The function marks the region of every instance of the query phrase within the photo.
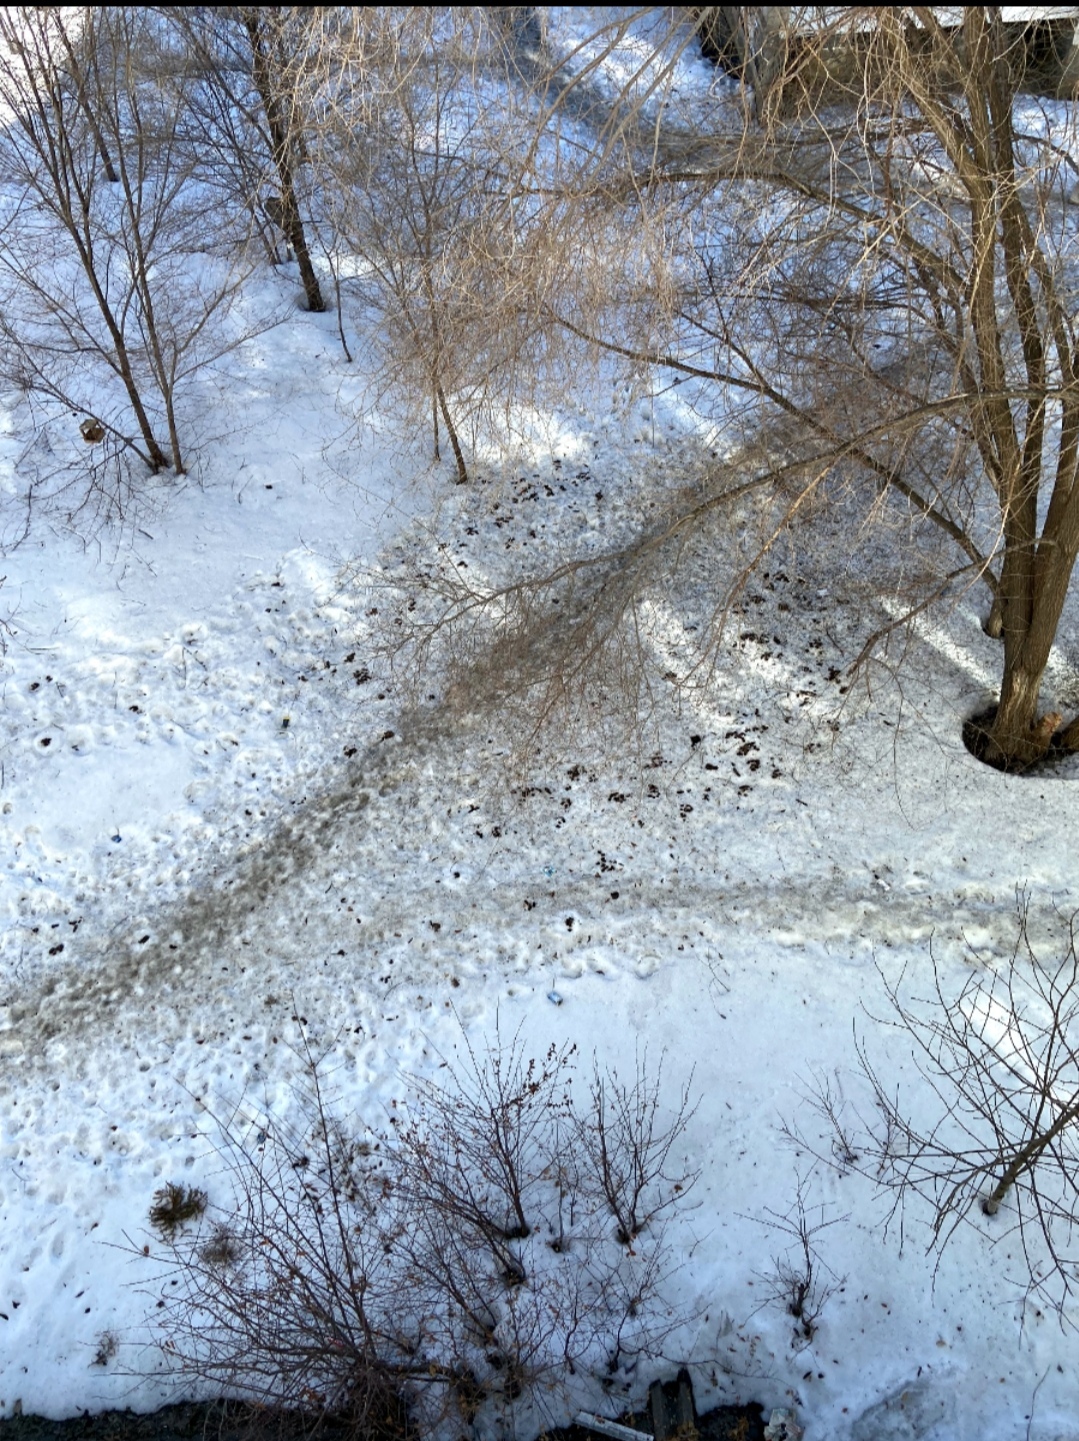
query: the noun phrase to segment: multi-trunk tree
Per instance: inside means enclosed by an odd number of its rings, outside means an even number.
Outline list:
[[[545,314],[568,334],[607,354],[685,381],[682,399],[721,427],[735,413],[773,443],[730,456],[726,481],[674,525],[681,531],[751,489],[779,500],[774,536],[841,484],[855,527],[873,512],[899,521],[916,549],[929,526],[955,557],[934,582],[942,595],[966,577],[984,583],[991,596],[986,628],[1004,640],[999,705],[985,725],[985,759],[1006,767],[1025,767],[1045,754],[1051,742],[1079,744],[1079,724],[1039,709],[1042,683],[1079,551],[1079,397],[1072,215],[1066,202],[1075,178],[1073,105],[1027,94],[1025,38],[992,7],[966,7],[961,13],[868,7],[821,15],[792,11],[784,39],[789,71],[772,68],[774,90],[751,105],[717,99],[710,128],[679,126],[664,109],[651,121],[623,97],[611,102],[589,157],[570,156],[548,209],[572,257],[573,274],[551,274],[545,249]],[[905,619],[922,611],[934,595],[909,592],[900,608]],[[668,34],[653,73],[670,75],[677,45]]]
[[[165,36],[153,13],[135,7],[12,7],[0,15],[0,98],[6,117],[0,131],[0,193],[5,233],[0,252],[0,370],[8,381],[45,402],[50,414],[87,414],[82,436],[136,456],[152,471],[187,469],[179,403],[185,382],[237,342],[216,326],[230,308],[246,269],[236,255],[206,259],[222,229],[203,214],[189,151],[181,139],[189,92],[187,78],[171,66]]]

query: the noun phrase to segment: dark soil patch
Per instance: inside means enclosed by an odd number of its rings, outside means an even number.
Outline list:
[[[151,1413],[140,1414],[128,1411],[108,1411],[55,1421],[32,1414],[0,1419],[1,1441],[304,1441],[305,1437],[325,1441],[356,1441],[355,1431],[344,1422],[293,1411],[275,1411],[237,1403],[186,1403],[171,1404]]]
[[[304,1437],[325,1441],[357,1441],[356,1432],[346,1422],[292,1411],[274,1412],[235,1403],[174,1403],[148,1415],[125,1411],[108,1411],[56,1421],[30,1414],[0,1420],[0,1441],[304,1441]],[[763,1408],[755,1402],[744,1406],[721,1406],[697,1418],[701,1441],[764,1441]],[[547,1433],[545,1441],[602,1441],[594,1431],[575,1425]],[[634,1416],[624,1422],[651,1433],[644,1416]]]
[[[697,1425],[702,1441],[764,1441],[765,1425],[762,1405],[752,1402],[741,1406],[721,1406],[698,1417]]]
[[[962,729],[962,739],[967,750],[982,763],[1005,773],[1035,776],[1054,769],[1064,760],[1072,758],[1074,754],[1059,742],[1059,733],[1052,738],[1045,756],[1034,762],[1026,765],[988,758],[989,731],[996,714],[996,706],[965,719]]]
[[[701,1441],[763,1441],[765,1428],[763,1409],[759,1403],[752,1402],[741,1406],[722,1406],[697,1416],[697,1428]],[[546,1433],[539,1441],[605,1441],[598,1433],[577,1424]],[[651,1441],[651,1421],[645,1414],[630,1414],[618,1418],[621,1423],[643,1432],[647,1441]]]

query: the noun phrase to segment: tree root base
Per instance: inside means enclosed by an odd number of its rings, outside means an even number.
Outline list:
[[[992,738],[992,726],[996,716],[996,706],[963,721],[962,734],[963,742],[969,752],[985,764],[1005,773],[1027,774],[1056,764],[1066,756],[1079,752],[1079,715],[1064,728],[1062,713],[1054,711],[1043,716],[1019,755],[1007,755],[1002,753]]]

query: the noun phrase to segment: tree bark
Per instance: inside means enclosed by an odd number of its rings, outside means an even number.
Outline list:
[[[466,484],[468,480],[468,473],[463,453],[441,384],[436,384],[436,395],[439,409],[445,424],[454,456],[457,470],[457,484]]]
[[[307,307],[311,312],[322,313],[327,308],[311,260],[306,235],[297,204],[291,156],[291,135],[282,111],[281,101],[274,84],[268,57],[264,48],[265,29],[257,7],[243,10],[243,21],[251,46],[253,79],[263,105],[270,134],[274,163],[281,192],[283,228],[286,240],[296,257],[304,290]]]
[[[1079,1116],[1079,1104],[1074,1100],[1063,1109],[1054,1124],[1043,1133],[1036,1133],[1012,1160],[994,1189],[982,1204],[982,1212],[988,1216],[996,1215],[1004,1199],[1021,1174],[1036,1165],[1041,1155],[1063,1130],[1074,1122]]]
[[[1051,712],[1038,718],[1038,702],[1043,670],[1033,671],[1017,668],[1005,671],[998,708],[989,729],[989,743],[984,757],[987,762],[1009,769],[1022,769],[1045,757],[1054,733],[1063,720],[1060,712]]]

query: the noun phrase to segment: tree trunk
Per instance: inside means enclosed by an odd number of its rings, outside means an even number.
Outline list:
[[[468,483],[468,475],[464,456],[441,384],[436,384],[436,397],[449,438],[457,469],[457,484],[464,484]]]
[[[989,743],[984,757],[987,762],[1009,769],[1021,769],[1042,758],[1046,753],[1053,735],[1063,719],[1057,711],[1038,718],[1038,702],[1044,667],[1036,671],[1017,667],[1005,671],[998,708],[989,730]]]
[[[147,450],[148,459],[152,470],[156,473],[169,468],[169,460],[162,450],[154,435],[152,427],[126,357],[126,350],[120,357],[119,370]]]
[[[982,1203],[982,1212],[990,1217],[998,1213],[1000,1206],[1020,1175],[1034,1167],[1047,1147],[1069,1126],[1079,1117],[1079,1104],[1074,1100],[1063,1109],[1057,1119],[1048,1130],[1035,1134],[1021,1150],[1013,1157],[993,1191]]]
[[[84,240],[73,218],[67,221],[69,230],[76,244],[84,271],[112,340],[115,359],[110,361],[124,386],[146,447],[146,458],[154,473],[169,467],[169,461],[156,439],[135,378],[125,337],[97,271],[91,246]]]
[[[304,228],[297,209],[290,170],[286,184],[284,171],[278,168],[282,184],[285,214],[288,225],[286,235],[296,257],[304,290],[308,310],[321,314],[327,308],[311,260]]]
[[[287,244],[296,256],[308,309],[321,314],[327,308],[311,260],[305,232],[297,204],[291,157],[292,136],[282,114],[282,107],[270,71],[270,64],[263,49],[264,27],[257,8],[243,11],[243,22],[251,45],[253,78],[265,112],[271,139],[274,163],[281,192],[282,210],[282,226]]]
[[[999,594],[995,594],[993,598],[988,616],[984,620],[982,628],[991,639],[1000,639],[1003,634],[1003,610]]]
[[[1067,591],[1073,558],[1058,553],[1048,562],[1047,571],[1040,575],[1027,556],[1020,557],[1016,565],[1006,553],[1002,576],[1004,659],[999,705],[989,730],[985,761],[1005,769],[1021,770],[1044,757],[1056,730],[1062,725],[1062,716],[1054,711],[1039,717],[1038,708],[1040,691]]]

